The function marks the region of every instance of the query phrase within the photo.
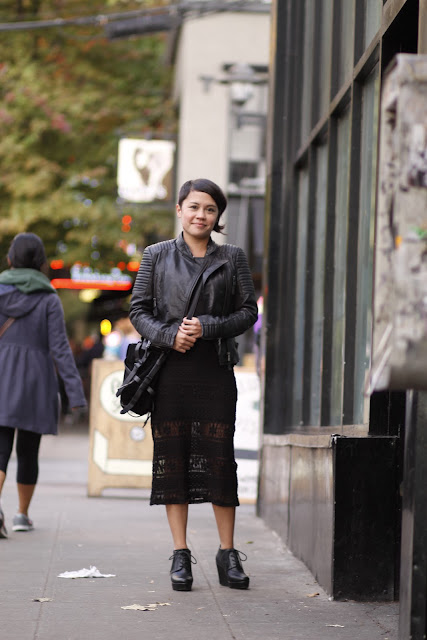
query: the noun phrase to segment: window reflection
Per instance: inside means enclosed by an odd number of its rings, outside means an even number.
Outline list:
[[[296,284],[295,307],[294,380],[293,421],[296,426],[301,423],[302,417],[303,381],[304,347],[305,305],[306,269],[307,247],[308,192],[308,170],[304,169],[299,173],[298,196],[298,220],[297,243],[297,263]]]
[[[369,417],[363,414],[368,412],[369,402],[363,395],[363,390],[365,374],[370,362],[372,310],[371,310],[375,213],[375,179],[377,158],[376,144],[372,142],[377,140],[378,130],[378,112],[379,86],[378,69],[375,69],[365,84],[363,89],[361,143],[361,159],[359,214],[359,221],[357,291],[356,328],[354,418],[356,424],[367,423]]]
[[[312,346],[311,377],[311,398],[310,425],[320,425],[321,409],[321,389],[322,355],[324,303],[324,292],[325,256],[326,224],[327,178],[328,147],[325,145],[317,149],[316,203],[315,208],[315,215],[316,219],[314,232],[316,238],[314,260],[313,305],[313,318],[311,342]]]
[[[336,192],[335,220],[334,261],[333,307],[332,369],[331,392],[331,425],[340,425],[342,421],[343,380],[344,360],[346,273],[347,234],[348,224],[349,182],[350,146],[350,113],[348,109],[338,122],[337,133],[337,169]]]

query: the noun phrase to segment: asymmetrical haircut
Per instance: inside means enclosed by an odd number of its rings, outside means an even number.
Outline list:
[[[179,206],[181,206],[183,202],[191,192],[196,191],[207,193],[215,202],[219,211],[218,217],[213,230],[220,233],[224,230],[224,225],[220,225],[219,221],[227,205],[227,199],[220,187],[215,183],[208,179],[202,178],[198,179],[186,181],[179,190],[178,201]]]

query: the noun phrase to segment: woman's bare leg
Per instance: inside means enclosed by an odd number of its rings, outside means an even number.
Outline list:
[[[1,494],[5,480],[6,476],[5,472],[0,470],[0,497],[1,495]]]
[[[28,517],[28,511],[31,500],[36,486],[35,484],[31,485],[21,484],[23,483],[17,483],[18,494],[19,502],[18,512]]]
[[[235,507],[224,507],[216,505],[212,505],[213,507],[217,525],[221,549],[229,549],[234,548],[234,539],[235,517]]]
[[[188,504],[166,504],[166,510],[169,524],[173,539],[174,550],[188,548],[186,536],[188,517]]]

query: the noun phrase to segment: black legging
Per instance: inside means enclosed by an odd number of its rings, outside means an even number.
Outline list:
[[[38,455],[41,435],[33,432],[17,429],[16,456],[17,454],[17,482],[21,484],[30,485],[35,485],[38,477]],[[0,471],[6,473],[9,460],[12,452],[15,430],[14,428],[0,426]]]

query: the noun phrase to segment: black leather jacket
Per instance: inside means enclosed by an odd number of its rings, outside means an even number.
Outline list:
[[[198,281],[201,267],[193,257],[181,234],[178,238],[150,246],[145,249],[133,290],[130,308],[130,318],[135,328],[142,337],[150,340],[155,346],[172,347],[179,327],[188,310],[188,300]],[[234,338],[248,329],[257,321],[257,306],[253,284],[245,253],[239,248],[229,244],[219,245],[210,239],[206,253],[207,265],[202,275],[203,285],[201,296],[206,314],[197,316],[202,326],[202,339],[215,340],[220,364],[232,366],[239,361],[237,347]]]

